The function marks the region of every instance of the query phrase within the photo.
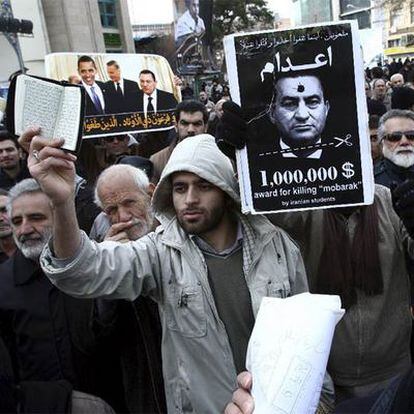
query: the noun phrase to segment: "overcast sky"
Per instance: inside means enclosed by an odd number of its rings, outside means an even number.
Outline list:
[[[275,12],[278,12],[280,17],[283,18],[292,18],[292,4],[291,0],[267,0],[268,5],[269,9],[270,9]]]
[[[131,19],[133,24],[143,24],[166,23],[171,23],[173,20],[173,0],[128,0]],[[267,0],[269,8],[274,11],[279,13],[280,17],[290,17],[290,13],[292,9],[291,4],[291,0]]]

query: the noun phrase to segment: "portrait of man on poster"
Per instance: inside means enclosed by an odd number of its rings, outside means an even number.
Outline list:
[[[281,77],[274,83],[273,98],[269,110],[269,117],[272,123],[277,126],[279,134],[279,141],[277,144],[281,151],[281,156],[285,158],[296,157],[314,158],[319,159],[322,154],[322,137],[330,107],[329,102],[326,97],[322,83],[316,75],[297,75]]]
[[[177,49],[185,40],[188,36],[192,35],[196,35],[201,36],[205,31],[205,24],[203,18],[199,14],[199,0],[185,0],[186,11],[181,15],[177,21],[175,31],[175,40]]]
[[[331,107],[329,96],[329,88],[327,84],[327,73],[332,57],[330,48],[325,54],[319,53],[315,58],[315,63],[293,65],[290,58],[286,58],[283,66],[280,61],[280,55],[276,54],[273,65],[267,64],[265,69],[268,73],[262,73],[263,87],[271,88],[271,100],[265,111],[253,118],[250,122],[250,130],[255,134],[260,134],[260,142],[267,154],[282,158],[296,158],[319,159],[323,156],[326,140],[324,133]]]

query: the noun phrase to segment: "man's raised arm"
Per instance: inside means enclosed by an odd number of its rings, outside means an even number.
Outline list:
[[[77,220],[75,206],[75,156],[60,149],[63,144],[63,140],[59,139],[48,140],[40,136],[40,129],[34,128],[30,128],[23,133],[19,140],[20,144],[25,148],[30,142],[30,147],[28,161],[28,165],[31,175],[37,180],[43,191],[51,200],[54,215],[53,238],[53,245],[54,253],[57,258],[70,258],[74,256],[79,248],[81,239],[79,226]]]

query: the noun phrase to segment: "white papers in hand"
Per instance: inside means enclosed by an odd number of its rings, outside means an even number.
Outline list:
[[[255,414],[304,413],[314,413],[317,407],[335,327],[344,314],[339,296],[321,295],[304,293],[285,299],[271,298],[265,297],[262,301],[248,346],[246,366],[253,376],[252,394],[255,401]]]

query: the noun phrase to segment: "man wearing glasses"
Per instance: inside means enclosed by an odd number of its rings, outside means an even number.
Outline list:
[[[376,183],[390,188],[392,183],[400,184],[408,178],[414,178],[414,112],[405,110],[394,109],[387,112],[380,118],[378,132],[378,139],[382,144],[383,160],[376,164],[374,174]]]

